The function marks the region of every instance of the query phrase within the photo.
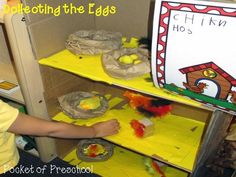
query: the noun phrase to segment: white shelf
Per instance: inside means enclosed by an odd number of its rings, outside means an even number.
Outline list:
[[[3,63],[0,62],[0,80],[5,80],[13,83],[18,84],[18,83],[14,69],[12,65],[11,64],[7,64]],[[24,104],[24,100],[20,89],[10,94],[8,94],[0,92],[0,96],[22,104]]]

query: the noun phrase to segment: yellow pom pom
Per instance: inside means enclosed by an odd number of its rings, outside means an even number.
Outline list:
[[[134,64],[138,64],[142,62],[142,61],[138,59],[139,60],[135,60],[134,63]]]
[[[130,59],[131,58],[134,60],[138,59],[138,55],[134,54],[130,55]]]
[[[125,64],[129,64],[133,63],[133,59],[129,56],[127,55],[123,55],[125,56],[121,56],[119,59],[120,62]]]

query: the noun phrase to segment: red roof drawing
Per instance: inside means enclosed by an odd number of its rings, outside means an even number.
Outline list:
[[[227,80],[234,86],[236,86],[236,81],[232,76],[227,73],[213,62],[207,62],[209,63],[205,63],[197,65],[187,67],[179,69],[180,72],[184,74],[188,73],[189,72],[198,71],[204,69],[210,68],[217,72],[218,73]]]

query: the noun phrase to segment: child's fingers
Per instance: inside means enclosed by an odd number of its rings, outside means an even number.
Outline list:
[[[120,129],[120,125],[118,121],[116,119],[112,119],[111,121],[111,125],[115,127],[113,128],[116,128],[118,131]]]

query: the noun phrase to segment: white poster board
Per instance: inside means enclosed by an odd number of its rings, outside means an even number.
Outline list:
[[[182,0],[166,1],[156,1],[154,19],[152,47],[152,70],[155,86],[162,87],[197,100],[210,107],[218,108],[235,114],[236,108],[236,49],[235,45],[236,37],[236,4],[201,1]]]

